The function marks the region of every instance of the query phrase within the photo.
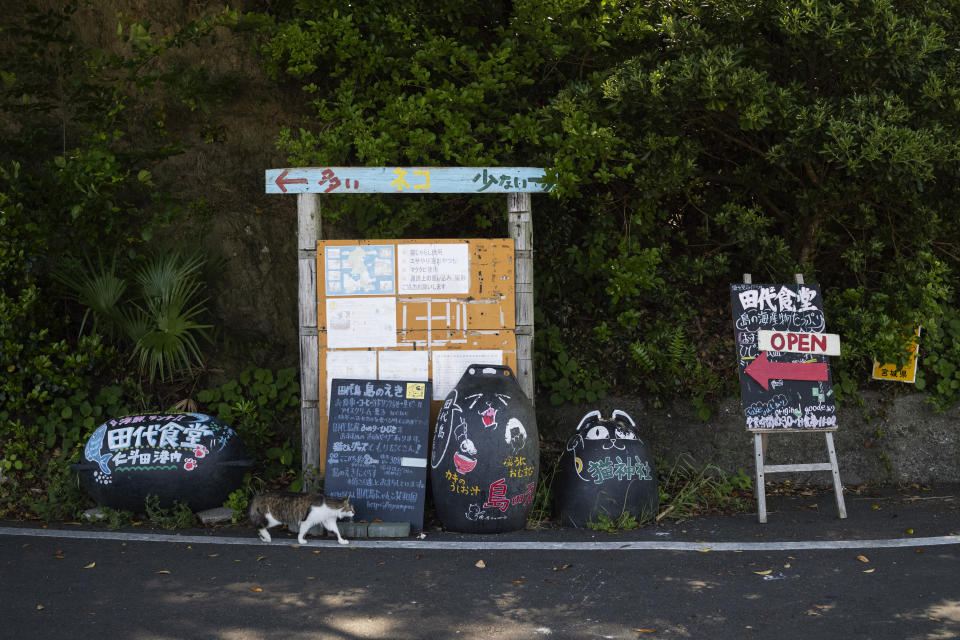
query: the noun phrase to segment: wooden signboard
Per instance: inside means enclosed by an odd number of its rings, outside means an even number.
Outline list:
[[[470,364],[502,364],[516,371],[517,355],[513,240],[505,239],[435,240],[334,240],[317,243],[317,253],[320,437],[321,450],[325,450],[330,379],[339,378],[382,380],[429,380],[433,383],[431,399],[438,407]]]
[[[387,381],[337,378],[331,381],[329,432],[324,492],[338,497],[348,493],[358,521],[409,522],[413,531],[422,531],[426,481],[430,408],[430,383],[425,381]]]
[[[827,353],[839,353],[839,338],[832,334],[826,334],[821,293],[818,285],[794,284],[732,284],[731,294],[742,399],[747,429],[751,431],[802,430],[833,430],[837,428],[836,408]]]
[[[840,355],[839,336],[823,333],[825,326],[821,293],[818,285],[806,285],[799,273],[794,285],[753,285],[749,274],[744,274],[744,283],[731,285],[731,295],[743,405],[748,429],[754,436],[758,522],[767,523],[765,488],[766,474],[792,472],[831,471],[839,517],[847,518],[832,431],[837,429],[836,409],[827,355]],[[821,432],[825,438],[829,462],[772,465],[765,462],[768,434],[795,432]]]
[[[320,331],[317,310],[318,262],[317,243],[321,236],[320,197],[348,194],[506,194],[507,227],[515,257],[511,261],[514,271],[515,318],[499,363],[511,365],[527,397],[534,398],[533,346],[534,337],[533,306],[533,243],[531,193],[549,193],[555,186],[543,168],[523,167],[290,167],[265,171],[266,194],[297,194],[298,299],[300,346],[302,465],[306,487],[314,486],[325,467],[326,403],[315,390],[327,386],[320,377],[328,363],[319,363],[319,354],[327,348],[319,346]],[[458,358],[467,347],[453,347],[457,355],[442,356],[437,360],[428,352],[427,368],[432,369],[439,365],[442,371],[453,371],[462,363]],[[378,369],[381,363],[345,355],[333,358],[348,368]],[[402,355],[386,359],[386,368],[405,367],[411,363],[422,369],[422,353],[414,356]],[[341,338],[345,337],[345,326],[340,324]],[[436,292],[448,290],[444,284]],[[432,317],[432,309],[428,308],[427,317]]]
[[[519,167],[300,167],[268,170],[265,175],[267,193],[312,193],[337,194],[386,193],[390,194],[461,193],[531,193],[551,191],[554,186],[546,177],[543,168]]]

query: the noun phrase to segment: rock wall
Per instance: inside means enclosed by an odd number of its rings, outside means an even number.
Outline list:
[[[901,395],[893,399],[869,391],[863,395],[864,405],[845,404],[838,407],[839,427],[834,436],[841,478],[845,486],[882,483],[960,483],[960,405],[944,413],[936,413],[923,394]],[[671,462],[686,454],[697,468],[712,464],[727,473],[736,473],[738,468],[753,477],[755,473],[753,435],[745,430],[743,415],[739,399],[726,399],[706,422],[695,417],[692,407],[680,401],[662,409],[649,408],[640,398],[609,397],[592,406],[550,406],[547,398],[537,399],[537,423],[546,449],[560,449],[586,412],[599,408],[605,417],[614,409],[626,411],[636,422],[656,458]],[[829,461],[823,432],[773,434],[768,437],[767,464],[797,464]],[[767,481],[778,482],[785,480],[828,485],[832,481],[828,472],[770,474]]]

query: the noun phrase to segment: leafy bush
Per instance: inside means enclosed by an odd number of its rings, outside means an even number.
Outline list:
[[[960,399],[960,313],[955,308],[947,311],[939,322],[929,327],[924,328],[925,334],[921,336],[919,357],[924,366],[918,368],[917,380],[916,384],[918,389],[928,391],[930,400],[936,409],[944,411],[955,405]]]
[[[251,367],[243,371],[238,379],[229,381],[218,387],[197,392],[197,401],[206,408],[206,412],[217,417],[237,431],[248,453],[260,463],[262,471],[268,479],[280,475],[297,475],[300,464],[300,454],[298,446],[300,439],[300,404],[299,385],[296,379],[297,372],[295,368],[281,369],[275,373],[269,370]]]
[[[442,16],[420,1],[385,2],[359,13],[329,0],[311,0],[253,19],[264,38],[262,53],[274,74],[301,84],[314,116],[311,122],[285,129],[277,142],[295,165],[403,165],[546,166],[557,183],[553,196],[535,199],[538,384],[557,402],[588,400],[606,391],[695,398],[699,416],[708,418],[710,399],[736,392],[727,286],[749,271],[755,282],[792,282],[795,272],[822,286],[829,330],[844,335],[844,354],[834,361],[834,373],[847,391],[866,385],[872,358],[900,356],[899,332],[905,324],[940,325],[954,301],[960,221],[954,212],[960,180],[960,143],[952,133],[960,126],[960,69],[952,36],[960,27],[952,3],[825,2],[583,2],[572,0],[450,4]],[[476,197],[335,198],[324,204],[324,218],[367,237],[435,234],[488,235],[502,232],[502,202]],[[950,388],[927,383],[927,390],[947,402]]]

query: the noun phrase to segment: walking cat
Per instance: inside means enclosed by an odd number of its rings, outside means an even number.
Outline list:
[[[320,523],[328,531],[335,533],[340,544],[348,544],[349,541],[342,537],[337,526],[337,518],[352,518],[355,514],[349,502],[349,493],[342,499],[327,497],[322,494],[307,494],[287,492],[269,492],[254,497],[250,504],[248,512],[250,523],[257,528],[260,539],[269,543],[271,539],[268,529],[276,525],[299,526],[298,542],[306,545],[306,532]]]

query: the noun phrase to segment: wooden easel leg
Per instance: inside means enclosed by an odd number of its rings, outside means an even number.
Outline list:
[[[839,517],[843,519],[847,517],[843,495],[843,488],[840,477],[837,459],[832,434],[832,432],[825,433],[827,443],[829,458],[832,469],[833,481]]]
[[[760,434],[754,434],[754,443],[756,463],[756,473],[755,494],[757,499],[758,509],[758,522],[763,523],[767,523],[767,518],[765,494],[764,460],[765,436]]]

